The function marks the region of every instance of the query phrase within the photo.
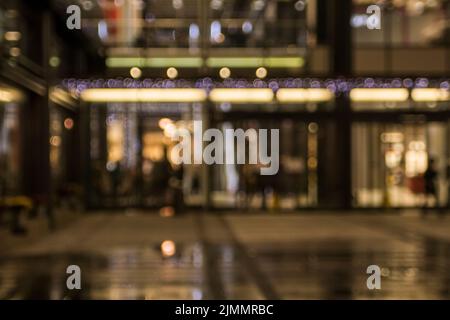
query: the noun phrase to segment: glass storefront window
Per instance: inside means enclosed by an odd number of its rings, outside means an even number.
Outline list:
[[[119,206],[160,207],[168,203],[170,196],[167,192],[169,181],[175,173],[182,175],[182,188],[185,195],[185,204],[196,205],[202,205],[202,188],[201,183],[202,168],[194,164],[185,164],[181,167],[177,166],[172,158],[172,149],[176,143],[171,139],[176,130],[189,129],[194,119],[202,119],[202,104],[164,104],[109,103],[107,104],[90,104],[90,187],[92,191],[90,198],[91,205],[100,207]]]
[[[213,182],[212,203],[215,208],[236,208],[250,210],[259,210],[263,209],[276,210],[293,210],[306,207],[332,206],[336,204],[329,191],[337,178],[330,174],[334,164],[326,160],[330,156],[335,156],[331,135],[327,137],[326,132],[331,133],[334,128],[327,122],[306,121],[290,119],[285,117],[269,120],[264,118],[249,120],[230,119],[216,124],[221,131],[229,129],[257,130],[263,128],[279,129],[280,138],[279,145],[279,172],[275,175],[262,176],[258,165],[251,165],[248,161],[244,164],[233,164],[215,165],[212,169]],[[246,153],[250,148],[251,142],[248,138],[246,145]],[[230,148],[236,147],[224,145],[224,154]]]
[[[354,206],[359,207],[421,207],[433,201],[435,205],[444,205],[448,202],[447,181],[448,138],[447,123],[443,122],[420,123],[400,123],[396,124],[380,123],[360,123],[353,124],[352,144],[353,152],[353,186]],[[427,170],[432,165],[437,174],[437,199],[429,199],[430,195],[426,193],[427,177]]]

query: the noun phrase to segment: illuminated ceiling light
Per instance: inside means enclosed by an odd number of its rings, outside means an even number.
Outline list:
[[[413,100],[419,102],[433,102],[446,101],[450,101],[450,91],[445,89],[429,88],[416,88],[418,89],[413,89],[411,95]]]
[[[318,102],[325,102],[330,101],[334,98],[334,94],[330,90],[323,88],[311,88],[307,89],[287,88],[283,88],[278,90],[276,96],[278,101],[282,103],[295,103]]]
[[[381,141],[384,143],[401,143],[404,141],[404,137],[403,133],[399,132],[386,132],[381,134]]]
[[[250,68],[254,67],[255,68],[261,66],[263,63],[263,58],[259,57],[211,57],[206,59],[206,64],[208,67],[215,68],[221,67],[225,65],[232,68]]]
[[[4,36],[5,40],[10,41],[19,41],[21,38],[21,33],[17,31],[9,31],[4,34]]]
[[[266,77],[268,72],[267,73],[267,69],[263,67],[259,67],[256,71],[256,73],[255,73],[258,78],[262,79]]]
[[[58,105],[66,106],[70,108],[74,108],[77,106],[77,102],[76,97],[69,93],[71,92],[65,90],[60,87],[51,87],[49,90],[49,97],[50,101],[51,101]]]
[[[160,216],[164,218],[169,218],[174,216],[175,215],[174,208],[170,206],[164,206],[166,207],[162,207],[159,211]]]
[[[235,89],[231,88],[221,88],[217,89],[213,89],[210,93],[210,97],[209,95],[211,101],[221,103],[225,102],[234,103],[263,103],[272,102],[274,95],[272,90],[267,88],[258,89],[252,88],[239,88]]]
[[[231,70],[229,69],[230,68],[224,67],[220,69],[219,74],[222,79],[226,79],[230,77],[231,75]]]
[[[107,58],[105,62],[107,67],[110,68],[130,68],[134,66],[142,67],[146,67],[145,60],[145,59],[137,57],[109,57],[111,58]]]
[[[139,67],[160,68],[169,67],[192,68],[198,68],[202,66],[203,62],[202,58],[198,57],[155,57],[151,58],[131,57],[111,57],[106,59],[106,66],[109,68],[124,68]]]
[[[304,66],[304,59],[301,57],[265,57],[267,58],[259,57],[210,57],[206,59],[206,65],[211,68],[219,68],[225,65],[231,68],[257,68],[263,66],[270,68],[300,68]]]
[[[183,0],[172,0],[172,5],[175,10],[179,10],[182,9],[184,5]]]
[[[140,68],[136,67],[134,67],[130,69],[130,74],[132,78],[137,79],[141,77],[142,76],[142,72]]]
[[[270,68],[300,68],[304,66],[304,59],[301,57],[269,57],[264,59],[264,65]]]
[[[242,31],[246,34],[248,34],[252,32],[253,30],[253,24],[249,21],[245,21],[242,25]]]
[[[108,37],[108,26],[106,21],[105,20],[101,20],[98,22],[97,29],[98,35],[101,40],[106,40]]]
[[[21,49],[17,47],[12,47],[9,51],[9,52],[12,57],[16,57],[20,56],[21,52]]]
[[[304,59],[301,57],[250,57],[210,57],[206,59],[206,65],[211,68],[220,68],[225,65],[231,68],[256,68],[263,66],[270,68],[300,68],[304,66]],[[132,57],[110,57],[106,59],[106,66],[109,68],[128,68],[135,67],[162,68],[166,67],[189,68],[199,68],[203,66],[203,59],[200,57],[154,57],[150,58]]]
[[[212,22],[210,28],[210,40],[213,42],[217,42],[217,41],[222,33],[221,29],[222,29],[220,21],[216,20]]]
[[[184,57],[162,58],[158,58],[154,57],[156,58],[147,58],[145,63],[147,67],[176,67],[197,68],[203,66],[203,62],[202,58],[198,57]]]
[[[189,27],[189,38],[192,40],[198,40],[200,36],[200,30],[198,25],[194,23],[191,23]]]
[[[170,79],[174,79],[177,78],[178,74],[178,72],[176,68],[172,67],[171,67],[169,68],[168,68],[166,73],[167,75]]]
[[[265,3],[265,1],[263,0],[254,0],[252,4],[252,9],[256,11],[260,11],[264,9]]]
[[[60,58],[57,56],[52,56],[49,60],[49,64],[52,68],[56,68],[59,67],[60,63]]]
[[[23,96],[20,91],[14,89],[6,88],[0,88],[0,102],[7,102],[5,103],[14,102],[20,102],[22,99],[23,101]]]
[[[221,10],[223,6],[223,0],[212,0],[210,4],[211,9],[214,10]]]
[[[294,6],[297,11],[304,11],[306,7],[306,1],[302,0],[300,0],[296,2]]]
[[[11,102],[13,101],[13,97],[12,93],[3,89],[0,89],[0,102]]]
[[[86,0],[82,2],[82,6],[85,11],[90,11],[93,7],[94,6],[92,1],[90,0]]]
[[[358,88],[350,90],[350,97],[352,101],[361,102],[402,102],[407,101],[409,97],[409,93],[407,89],[397,88]]]
[[[351,26],[354,28],[359,28],[367,26],[367,22],[368,16],[364,14],[353,14],[351,18]]]
[[[52,136],[50,139],[50,144],[55,147],[59,147],[61,144],[62,140],[60,136]]]
[[[219,44],[223,43],[225,40],[225,35],[223,33],[219,33],[215,39],[215,42]]]
[[[176,251],[176,247],[175,243],[171,240],[166,240],[161,243],[161,252],[164,258],[165,257],[171,257],[175,255]]]
[[[160,88],[142,89],[122,89],[102,88],[100,89],[90,89],[84,90],[81,94],[81,100],[88,102],[168,102],[179,103],[188,102],[201,102],[207,99],[206,93],[203,89],[183,88],[172,88],[164,89]]]
[[[73,129],[74,125],[74,122],[72,118],[66,118],[64,121],[64,127],[68,130],[69,130]]]

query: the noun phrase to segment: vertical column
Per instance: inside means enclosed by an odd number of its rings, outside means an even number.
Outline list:
[[[91,179],[91,172],[90,163],[91,159],[90,154],[91,156],[90,146],[91,148],[90,139],[90,113],[89,104],[80,101],[80,117],[79,134],[81,138],[80,148],[81,154],[81,171],[83,174],[82,184],[83,186],[83,198],[84,206],[85,210],[89,208],[91,202],[90,200],[93,193],[92,188]]]
[[[45,94],[42,98],[41,110],[38,110],[39,114],[39,123],[41,124],[40,133],[40,138],[42,142],[42,148],[40,151],[40,156],[42,159],[42,165],[43,175],[41,178],[43,183],[43,194],[46,193],[47,202],[47,206],[46,210],[50,228],[54,227],[53,207],[54,201],[55,191],[53,187],[50,160],[50,147],[49,143],[50,133],[50,112],[49,87],[51,84],[51,70],[49,64],[51,41],[51,29],[52,18],[48,9],[43,12],[43,26],[42,30],[43,34],[42,41],[43,39],[43,52],[42,63],[44,70],[44,76],[46,83],[46,90]]]
[[[352,31],[350,23],[352,8],[352,0],[329,0],[329,14],[331,42],[330,59],[332,69],[334,77],[352,77]],[[352,205],[351,174],[351,105],[348,95],[342,94],[336,100],[337,141],[339,148],[336,171],[340,176],[338,182],[341,202],[340,204],[343,209],[350,209]]]
[[[212,184],[213,166],[206,164],[202,159],[201,170],[201,184],[203,208],[205,211],[211,209],[211,194]],[[213,109],[210,101],[206,101],[202,103],[201,110],[201,118],[203,126],[203,132],[211,127],[211,110]],[[202,153],[206,144],[202,141]]]

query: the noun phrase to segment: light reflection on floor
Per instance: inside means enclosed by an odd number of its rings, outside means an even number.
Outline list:
[[[36,243],[0,256],[0,299],[221,299],[267,299],[449,299],[450,293],[450,238],[443,236],[450,225],[449,218],[423,220],[412,217],[371,217],[361,216],[341,218],[335,215],[319,216],[229,216],[225,217],[188,215],[181,218],[165,219],[149,215],[126,217],[122,215],[97,215],[67,229],[59,231]],[[382,267],[382,290],[367,290],[366,267],[374,263]],[[66,267],[73,264],[79,265],[82,271],[82,289],[69,291],[66,287]],[[86,233],[101,221],[109,221],[96,233]]]

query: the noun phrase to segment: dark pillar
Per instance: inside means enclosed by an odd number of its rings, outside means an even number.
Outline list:
[[[350,23],[352,8],[352,0],[329,0],[329,6],[330,24],[331,66],[334,77],[352,77],[352,31]],[[339,176],[339,187],[338,192],[340,193],[341,205],[343,209],[350,209],[352,205],[351,166],[351,106],[349,98],[347,94],[343,94],[336,98],[336,106],[337,136],[336,134],[338,149],[336,171]]]
[[[41,130],[42,148],[40,157],[42,157],[43,164],[45,168],[44,172],[46,176],[41,178],[46,180],[45,188],[43,191],[46,195],[46,212],[48,219],[49,226],[52,230],[55,226],[53,211],[54,207],[55,193],[51,170],[50,157],[50,118],[51,106],[49,98],[49,90],[52,80],[52,76],[51,69],[49,65],[51,42],[52,44],[52,21],[50,13],[47,9],[43,14],[43,25],[42,29],[43,35],[43,44],[42,63],[44,71],[44,76],[46,83],[46,89],[41,106],[40,119],[42,125]]]

